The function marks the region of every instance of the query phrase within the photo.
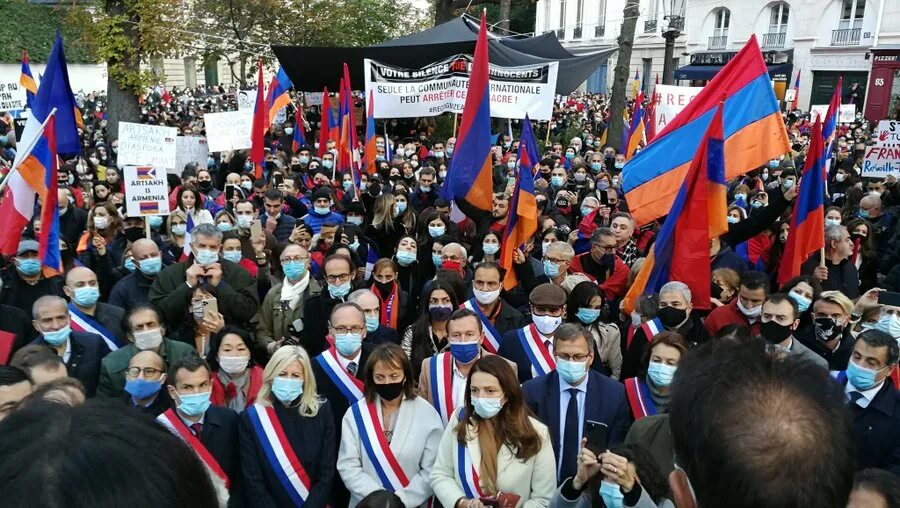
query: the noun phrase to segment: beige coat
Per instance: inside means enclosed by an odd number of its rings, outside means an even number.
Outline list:
[[[281,303],[281,291],[283,282],[275,285],[269,290],[260,306],[257,316],[259,322],[256,332],[257,341],[262,345],[267,345],[272,342],[279,340],[287,334],[290,326],[295,320],[304,319],[304,310],[305,302],[312,296],[320,293],[321,288],[316,280],[310,277],[310,281],[297,306],[294,310],[283,310]]]

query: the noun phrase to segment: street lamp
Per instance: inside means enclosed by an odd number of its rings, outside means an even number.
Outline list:
[[[663,84],[669,85],[674,84],[674,51],[675,41],[681,34],[684,28],[685,14],[685,0],[664,0],[663,7],[665,14],[663,18],[667,23],[662,35],[665,40],[664,65],[663,68]]]

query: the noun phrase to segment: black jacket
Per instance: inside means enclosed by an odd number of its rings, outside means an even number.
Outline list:
[[[238,430],[240,417],[233,409],[211,405],[207,410],[204,417],[200,440],[221,467],[229,479],[231,486],[230,490],[231,496],[239,501],[242,496],[240,487],[241,483],[240,455]],[[236,502],[230,501],[228,506],[234,506]]]
[[[81,381],[84,386],[87,397],[92,397],[96,394],[100,375],[101,361],[110,351],[106,343],[99,335],[74,331],[70,333],[71,352],[69,360],[66,364],[68,375]],[[45,346],[52,349],[54,348],[41,337],[37,337],[30,344]]]
[[[311,485],[304,507],[324,507],[331,502],[330,496],[332,483],[336,477],[336,466],[337,452],[334,422],[330,403],[326,401],[322,403],[316,416],[312,417],[301,416],[297,407],[288,408],[275,400],[272,405],[288,442],[309,478]],[[272,508],[296,505],[284,488],[263,449],[249,417],[248,410],[241,413],[239,426],[240,460],[246,499],[253,508]]]
[[[290,215],[283,213],[281,213],[276,221],[276,226],[274,231],[272,234],[275,236],[279,243],[287,243],[297,223],[297,219]],[[262,225],[265,226],[268,216],[266,213],[259,216]]]
[[[854,263],[848,258],[837,264],[833,264],[829,261],[825,261],[828,269],[828,277],[825,281],[821,281],[823,291],[837,290],[841,292],[850,299],[857,299],[860,295],[859,289],[860,285],[859,274]],[[820,256],[820,252],[816,252],[803,263],[801,267],[801,273],[805,275],[812,275],[815,270],[819,265]]]
[[[163,386],[157,396],[150,405],[139,407],[134,404],[131,394],[125,393],[119,396],[123,403],[134,411],[154,419],[169,409],[175,406],[165,387]]]
[[[820,341],[815,337],[815,325],[814,323],[799,330],[793,336],[797,339],[805,346],[826,360],[828,363],[830,371],[842,371],[846,370],[856,340],[850,331],[850,327],[846,327],[843,332],[841,340],[837,348],[833,352],[829,349]]]
[[[70,250],[74,252],[80,238],[86,228],[87,212],[83,209],[74,206],[70,204],[67,208],[65,213],[59,216],[60,238],[65,241]]]
[[[623,357],[620,379],[626,379],[640,376],[644,374],[644,359],[648,352],[652,337],[647,338],[642,327],[635,328],[635,330],[630,343],[622,339]],[[675,330],[684,337],[689,346],[694,347],[709,340],[709,333],[696,312],[692,312],[687,323],[680,330]]]
[[[112,289],[108,302],[112,305],[122,308],[126,313],[133,308],[142,305],[150,304],[149,293],[154,279],[149,278],[143,274],[140,270],[136,270],[135,272],[118,281]]]
[[[7,305],[0,305],[0,332],[5,332],[13,335],[12,349],[11,354],[37,337],[37,332],[31,324],[31,315],[26,313],[18,308]]]
[[[365,338],[366,342],[374,346],[386,343],[391,343],[399,345],[401,342],[399,334],[395,330],[380,324],[379,327],[373,332],[368,332]]]
[[[125,331],[122,328],[122,324],[125,313],[124,309],[117,306],[102,302],[98,302],[96,306],[95,313],[93,319],[101,325],[122,343],[127,342]]]
[[[853,404],[848,407],[852,415],[857,448],[857,469],[876,468],[885,469],[895,474],[900,474],[900,402],[897,391],[893,385],[892,380],[888,377],[873,399],[865,409]]]
[[[60,276],[55,276],[48,278],[42,277],[33,285],[26,282],[20,277],[14,265],[11,265],[0,273],[4,285],[0,291],[0,303],[21,309],[28,315],[31,316],[33,304],[40,297],[50,295],[64,297],[63,287],[64,279]]]
[[[313,296],[307,299],[304,305],[304,316],[316,316],[316,319],[312,319],[304,320],[304,328],[301,334],[301,344],[306,350],[311,358],[316,356],[329,347],[330,347],[325,337],[328,333],[328,322],[332,309],[338,304],[343,302],[340,300],[331,298],[326,288],[321,293]]]

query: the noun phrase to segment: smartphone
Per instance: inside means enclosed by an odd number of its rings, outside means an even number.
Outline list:
[[[236,186],[232,184],[226,184],[225,189],[226,200],[229,201],[233,198],[236,192]]]
[[[879,304],[897,307],[900,307],[900,293],[894,292],[883,291],[878,293],[878,302]]]
[[[604,423],[588,420],[585,423],[584,434],[587,440],[586,447],[595,454],[603,453],[608,448],[608,426]]]
[[[251,224],[250,228],[251,238],[263,238],[263,232],[261,222],[259,219],[255,219]]]
[[[219,312],[216,298],[209,298],[201,300],[202,306],[203,304],[204,319],[211,320],[216,319]]]
[[[609,206],[609,199],[608,192],[604,191],[603,191],[599,193],[599,198],[601,206]]]
[[[284,183],[284,175],[280,173],[274,173],[272,179],[272,183],[276,188]]]

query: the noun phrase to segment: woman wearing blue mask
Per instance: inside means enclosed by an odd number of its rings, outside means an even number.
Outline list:
[[[406,312],[409,320],[418,315],[419,301],[423,284],[423,276],[418,257],[418,244],[413,236],[403,235],[397,244],[394,259],[397,264],[397,281],[401,289],[408,293],[409,297]]]
[[[455,411],[442,437],[431,477],[435,495],[442,505],[466,508],[483,507],[482,499],[494,499],[501,506],[547,506],[556,488],[555,459],[547,427],[529,414],[515,371],[504,358],[494,355],[482,357],[473,364],[466,386],[465,404]]]
[[[787,281],[780,287],[779,292],[787,294],[797,305],[799,313],[800,324],[798,326],[798,330],[805,328],[813,323],[813,304],[819,297],[822,292],[822,287],[820,282],[812,276],[804,275],[800,275]]]
[[[501,242],[500,235],[493,232],[489,232],[483,237],[480,255],[476,254],[473,260],[473,265],[477,265],[477,263],[485,261],[499,262],[501,247]]]
[[[621,336],[619,329],[615,324],[605,322],[605,303],[602,290],[595,282],[585,281],[577,284],[570,292],[567,301],[567,312],[566,321],[579,324],[589,331],[593,340],[594,362],[590,367],[615,379],[619,379],[622,363],[622,353],[620,344]]]
[[[676,507],[668,498],[670,491],[664,474],[654,460],[653,456],[643,447],[637,444],[629,444],[612,447],[609,451],[597,454],[584,447],[581,454],[576,475],[565,480],[555,493],[550,503],[550,508],[588,508],[601,505],[607,508],[672,508]]]
[[[242,413],[239,428],[240,458],[246,497],[261,506],[295,506],[302,503],[312,507],[329,505],[332,483],[335,479],[336,447],[335,427],[330,403],[318,395],[308,353],[300,346],[284,346],[274,352],[263,373],[263,381],[256,403]]]
[[[76,251],[81,264],[97,272],[101,271],[101,264],[105,261],[114,266],[122,260],[124,252],[128,244],[128,240],[124,233],[123,224],[118,211],[112,203],[104,203],[95,205],[88,214],[86,231],[80,238]]]
[[[167,217],[166,226],[167,235],[163,237],[163,262],[167,265],[178,261],[184,252],[184,245],[187,229],[187,216],[181,210],[175,210]]]
[[[459,308],[460,301],[454,289],[449,283],[436,279],[432,284],[430,290],[424,293],[421,299],[423,308],[419,318],[411,325],[404,330],[401,341],[401,345],[412,363],[415,379],[419,379],[419,373],[423,360],[432,356],[445,348],[448,343],[448,337],[447,324],[453,311]]]
[[[441,247],[445,243],[440,241],[441,238],[448,234],[447,224],[438,211],[431,211],[420,217],[420,221],[418,225],[418,230],[417,239],[419,247],[419,258],[420,264],[425,270],[424,275],[428,278],[432,277],[439,267],[434,259],[426,256],[431,253],[436,243],[441,243]]]
[[[627,395],[634,419],[638,420],[647,416],[669,412],[670,387],[678,366],[688,347],[687,343],[681,335],[675,332],[663,331],[654,336],[650,343],[648,352],[641,369],[642,375],[624,380]]]

